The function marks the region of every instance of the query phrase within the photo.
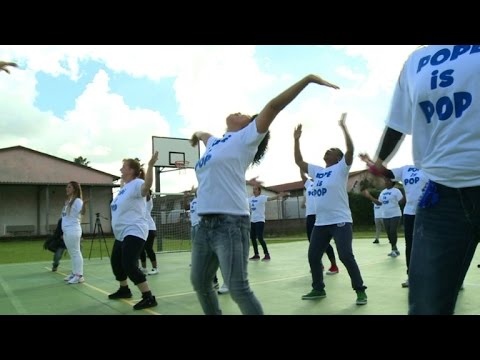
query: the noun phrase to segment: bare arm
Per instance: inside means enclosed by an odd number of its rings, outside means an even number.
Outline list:
[[[89,201],[90,200],[86,199],[84,201],[83,199],[83,203],[82,208],[80,212],[81,215],[84,215],[86,212],[86,205]]]
[[[377,166],[369,156],[367,153],[361,153],[363,154],[359,154],[359,158],[366,163],[371,173],[377,176],[384,176],[391,179],[394,179],[395,177],[392,171],[386,168],[381,163],[378,168]]]
[[[302,125],[300,124],[295,128],[294,133],[294,152],[295,162],[300,169],[300,171],[304,173],[308,173],[308,163],[305,162],[301,153],[300,146],[300,139],[302,132]]]
[[[256,119],[257,131],[260,133],[265,133],[277,115],[289,104],[297,97],[308,84],[313,83],[337,89],[339,89],[339,87],[324,80],[320,77],[315,75],[308,75],[284,91],[276,97],[269,101],[259,114]]]
[[[197,131],[192,136],[190,140],[191,145],[193,146],[197,146],[200,140],[201,141],[204,143],[205,147],[206,146],[209,139],[212,135],[209,133],[205,132]]]
[[[372,196],[368,190],[364,190],[362,193],[366,198],[373,202],[377,205],[382,205],[382,203],[377,199]]]
[[[14,67],[18,67],[17,63],[11,62],[0,61],[0,71],[4,71],[9,74],[11,73],[7,67],[9,66]]]
[[[259,178],[257,177],[259,176],[255,177],[249,180],[246,180],[246,184],[249,185],[253,186],[257,186],[259,187],[263,185],[263,181],[256,180]]]
[[[145,177],[144,183],[142,184],[141,191],[142,196],[145,197],[149,194],[150,189],[153,183],[153,167],[156,162],[158,159],[158,151],[156,151],[152,156],[152,157],[149,161],[148,166]]]
[[[305,181],[306,182],[308,178],[306,176],[304,171],[300,170],[300,173],[303,184],[304,183],[305,185]]]
[[[353,159],[354,147],[353,142],[347,128],[346,123],[346,113],[344,113],[341,118],[339,122],[339,125],[343,131],[347,149],[344,156],[345,156],[345,161],[348,166],[352,165]]]

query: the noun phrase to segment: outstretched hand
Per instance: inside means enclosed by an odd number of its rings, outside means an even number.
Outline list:
[[[200,139],[199,138],[197,135],[197,133],[194,133],[189,141],[192,147],[194,147],[198,145]]]
[[[327,81],[316,75],[311,74],[309,77],[310,82],[313,82],[318,84],[336,89],[340,89],[338,88],[340,87]]]
[[[346,113],[342,113],[341,117],[339,121],[339,126],[343,129],[347,128],[346,127],[346,115],[347,115]]]
[[[11,73],[7,67],[10,66],[14,67],[18,67],[18,65],[14,62],[10,62],[0,61],[0,71],[4,71],[9,74]]]
[[[367,153],[360,153],[359,156],[360,159],[368,165],[370,165],[374,164],[372,160]]]
[[[255,187],[255,186],[259,187],[262,186],[263,182],[263,181],[256,180],[258,179],[258,175],[257,177],[255,177],[249,180],[247,180],[247,184]]]
[[[149,161],[148,165],[149,167],[153,167],[156,162],[157,162],[158,158],[158,151],[154,151],[156,152],[154,153]]]
[[[298,124],[294,131],[294,139],[296,140],[300,139],[300,138],[302,134],[302,124]]]

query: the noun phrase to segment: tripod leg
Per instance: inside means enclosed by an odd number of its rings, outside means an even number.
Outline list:
[[[108,256],[110,259],[110,256],[108,248],[104,234],[102,226],[100,225],[99,227],[99,231],[102,236],[103,240],[106,250]]]
[[[95,224],[93,233],[92,237],[90,250],[88,259],[90,260],[93,246],[94,240],[96,235],[97,225],[98,224]]]

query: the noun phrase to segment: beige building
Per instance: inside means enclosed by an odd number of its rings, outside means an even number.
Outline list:
[[[35,235],[44,235],[50,233],[55,227],[61,215],[61,211],[65,200],[65,189],[67,182],[76,181],[82,185],[83,199],[89,199],[86,212],[82,219],[82,227],[84,234],[93,233],[96,217],[96,213],[100,213],[100,220],[104,233],[111,233],[110,210],[110,203],[112,199],[112,188],[118,186],[113,183],[120,177],[63,159],[20,146],[0,149],[0,237]]]

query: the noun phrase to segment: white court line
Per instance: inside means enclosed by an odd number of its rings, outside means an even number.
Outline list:
[[[18,314],[27,314],[26,310],[16,296],[14,295],[7,282],[0,275],[0,285],[4,290],[8,298],[11,302]]]
[[[110,294],[104,290],[94,286],[86,282],[82,282],[81,285],[86,286],[96,291],[106,295],[108,296]],[[152,314],[155,315],[163,315],[148,308],[146,309],[142,309],[142,310]],[[123,302],[132,306],[136,303],[129,300],[123,299],[117,299]],[[63,276],[67,276],[67,274],[57,271],[57,273]],[[46,267],[44,267],[48,270],[50,270],[50,268]]]

